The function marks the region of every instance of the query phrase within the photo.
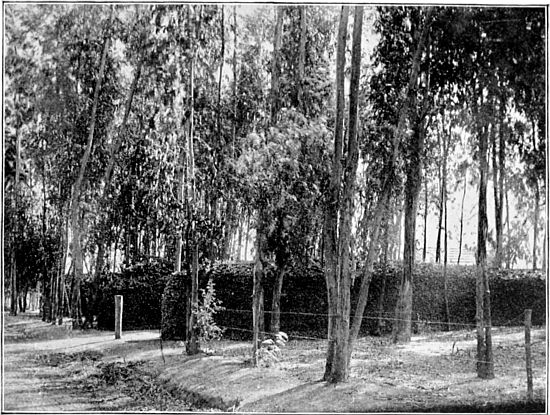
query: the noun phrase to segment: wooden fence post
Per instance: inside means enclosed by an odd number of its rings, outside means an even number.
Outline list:
[[[119,339],[121,338],[122,328],[122,324],[123,302],[123,296],[121,295],[115,295],[115,339]]]
[[[532,373],[531,350],[531,321],[532,309],[525,309],[525,319],[524,323],[525,325],[525,352],[526,362],[527,384],[527,394],[528,400],[533,401],[533,384]]]

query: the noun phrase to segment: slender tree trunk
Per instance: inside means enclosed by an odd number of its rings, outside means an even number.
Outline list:
[[[409,342],[411,338],[412,292],[413,289],[412,282],[415,258],[415,235],[418,197],[420,192],[422,179],[422,154],[425,134],[423,130],[423,121],[418,121],[413,138],[413,145],[410,161],[407,170],[407,176],[405,188],[405,232],[403,256],[403,271],[398,300],[395,313],[395,320],[393,328],[393,341],[397,343]]]
[[[466,193],[467,185],[467,173],[468,171],[466,169],[465,173],[464,182],[463,193],[461,203],[460,221],[459,242],[458,253],[457,264],[460,264],[460,262],[462,251],[463,234],[464,216],[464,205]]]
[[[86,148],[80,163],[80,167],[78,175],[73,187],[71,202],[71,212],[72,246],[73,258],[75,269],[75,282],[73,288],[73,299],[71,309],[71,316],[73,319],[73,327],[80,328],[81,311],[79,307],[80,289],[80,285],[83,275],[83,258],[81,242],[80,213],[80,198],[82,190],[85,173],[90,156],[93,142],[97,108],[99,99],[99,93],[103,79],[106,58],[109,47],[110,38],[106,37],[104,41],[99,72],[95,87],[88,138]]]
[[[423,244],[423,249],[422,258],[423,262],[426,262],[427,246],[427,228],[428,206],[428,180],[426,176],[424,182],[425,182],[424,203],[424,218],[423,216],[424,222]]]
[[[435,260],[436,264],[441,262],[441,233],[442,229],[443,209],[443,188],[442,184],[443,176],[441,170],[442,169],[441,164],[438,167],[438,175],[440,191],[439,193],[438,208],[438,223],[436,245]],[[438,143],[440,143],[440,139],[438,136]]]
[[[402,343],[409,342],[411,338],[412,303],[413,283],[413,275],[416,252],[416,222],[418,203],[422,182],[422,174],[424,151],[425,132],[426,128],[425,124],[426,110],[418,108],[412,121],[413,125],[413,134],[409,148],[408,161],[406,168],[406,179],[404,208],[405,212],[403,262],[403,270],[398,298],[395,310],[395,319],[393,327],[392,339],[394,343]],[[433,10],[430,6],[427,11],[425,22],[422,28],[412,67],[419,69],[422,54],[428,39],[430,20]],[[418,92],[413,88],[409,88],[414,93],[406,97],[412,107],[425,107],[427,102],[425,97],[423,105],[418,105],[416,96]],[[427,76],[428,83],[425,94],[429,94],[429,81],[430,75],[428,69]]]
[[[327,286],[328,306],[328,343],[325,370],[323,379],[327,381],[333,381],[334,362],[339,332],[341,322],[338,318],[338,284],[340,271],[338,265],[338,237],[337,221],[340,202],[340,194],[344,132],[344,111],[345,107],[344,96],[344,82],[345,54],[349,6],[342,6],[341,10],[337,41],[336,74],[336,111],[334,141],[334,150],[332,164],[332,170],[329,188],[327,204],[325,210],[324,237],[324,247],[325,267],[324,272]]]
[[[505,259],[506,265],[506,269],[510,269],[511,265],[511,253],[509,245],[510,243],[511,237],[510,214],[509,204],[508,191],[508,179],[506,179],[504,194],[506,206],[506,215],[507,237],[507,242]]]
[[[538,230],[539,221],[540,201],[540,194],[538,182],[535,185],[535,199],[534,204],[535,202],[534,213],[534,224],[533,247],[532,256],[533,260],[532,265],[533,270],[537,270],[537,252]]]
[[[334,352],[331,372],[326,380],[332,383],[346,381],[349,377],[351,353],[353,340],[350,335],[351,289],[352,275],[351,260],[353,253],[351,245],[352,229],[352,220],[354,212],[354,200],[359,152],[357,137],[358,131],[358,109],[361,56],[361,48],[363,16],[363,6],[356,6],[354,14],[353,36],[349,100],[349,121],[347,147],[347,152],[343,174],[343,189],[340,207],[340,214],[339,233],[337,239],[337,245],[338,253],[337,262],[339,270],[337,282],[337,330],[334,337]]]
[[[499,144],[502,145],[503,139],[501,138],[503,134],[504,122],[501,121],[500,126],[497,133],[491,135],[491,139],[492,149],[491,153],[492,157],[493,192],[494,197],[495,217],[496,248],[495,251],[494,266],[499,269],[501,268],[502,262],[502,200],[500,188],[500,180],[499,176],[502,176],[502,170],[500,167],[500,160],[497,164],[497,134],[499,137]]]
[[[276,20],[274,36],[274,45],[272,64],[271,91],[271,121],[274,125],[279,108],[279,88],[280,60],[280,54],[283,23],[283,6],[279,4],[276,8]]]
[[[300,16],[300,33],[298,67],[298,90],[297,95],[298,107],[302,112],[303,114],[307,115],[307,107],[304,92],[305,64],[306,41],[307,39],[307,10],[306,6],[301,5],[303,6],[299,6]]]
[[[11,254],[11,281],[10,285],[11,293],[10,313],[13,317],[17,315],[18,280],[17,277],[17,242],[20,237],[20,219],[19,221],[20,213],[20,185],[21,163],[21,136],[20,129],[16,128],[16,162],[14,207],[15,207],[14,224],[14,230],[12,233],[12,245],[10,250]]]
[[[387,209],[392,191],[392,187],[394,170],[399,153],[399,146],[404,134],[407,116],[411,103],[410,94],[416,91],[414,88],[417,82],[420,66],[420,61],[428,33],[429,25],[425,24],[423,29],[413,59],[409,80],[405,94],[405,100],[399,111],[398,124],[392,139],[392,154],[386,170],[388,173],[385,179],[382,192],[378,201],[373,222],[373,239],[367,255],[367,260],[364,266],[365,274],[363,277],[353,323],[350,333],[349,359],[355,341],[359,333],[364,311],[366,307],[372,271],[372,265],[376,256],[376,248],[378,245],[378,237],[381,219]],[[428,21],[434,9],[430,6],[427,10],[427,16],[426,21]]]
[[[488,166],[487,159],[487,145],[490,126],[484,125],[479,136],[479,155],[480,175],[478,223],[478,237],[476,261],[477,265],[476,292],[476,313],[477,335],[477,376],[484,379],[489,379],[494,378],[494,368],[492,350],[491,325],[490,302],[490,296],[488,276],[486,270],[486,252],[487,230],[488,226],[487,221],[487,197],[486,193],[487,185]]]
[[[263,336],[261,332],[262,322],[264,318],[263,309],[263,281],[265,269],[265,251],[266,237],[263,230],[264,225],[259,219],[256,228],[255,259],[253,277],[253,305],[252,309],[253,313],[253,344],[252,351],[253,363],[256,368],[258,365],[258,349]],[[259,213],[259,217],[264,217],[263,213]]]
[[[233,103],[232,130],[232,150],[231,155],[233,159],[235,156],[236,126],[237,126],[237,33],[236,6],[233,6],[233,55],[232,59],[233,73],[233,83],[232,87]],[[239,261],[240,259],[240,252],[239,254]]]
[[[443,228],[444,238],[444,256],[443,260],[444,264],[443,270],[444,288],[445,318],[447,325],[446,329],[450,332],[450,318],[449,303],[448,280],[447,274],[448,252],[448,246],[447,209],[447,164],[449,140],[451,139],[451,125],[449,124],[448,134],[443,136],[443,165],[442,169],[443,176],[442,181],[443,199],[442,199],[444,214]]]
[[[271,125],[275,125],[279,107],[279,90],[280,54],[283,23],[283,6],[277,6],[276,11],[277,14],[273,45],[274,45],[272,64],[271,104]],[[271,332],[278,332],[280,327],[280,301],[282,293],[283,279],[286,272],[285,265],[282,260],[277,261],[276,279],[273,290],[271,322]],[[257,228],[257,238],[265,238],[265,220],[263,215],[258,219],[262,229]],[[263,287],[261,287],[261,296],[254,296],[255,299],[262,300],[258,306],[263,308]],[[257,253],[256,262],[263,260],[265,253]],[[262,317],[259,320],[260,325],[263,323],[263,313],[259,313]],[[265,245],[258,240],[257,246],[262,247]],[[260,209],[260,214],[265,215],[263,209]],[[257,330],[261,330],[259,325]],[[256,265],[260,269],[259,264]],[[263,277],[259,277],[260,281]]]
[[[194,138],[194,81],[196,51],[193,49],[189,63],[189,131],[187,143],[187,194],[188,198],[187,209],[187,215],[190,228],[190,234],[188,240],[190,244],[189,249],[191,262],[190,267],[191,289],[190,297],[191,301],[191,309],[188,317],[188,331],[186,347],[188,355],[193,355],[199,353],[199,343],[196,325],[197,321],[196,314],[191,311],[198,308],[198,263],[199,253],[195,214],[194,212],[197,207],[195,177]],[[193,41],[199,37],[202,14],[202,5],[199,10],[198,16],[195,16],[195,35]]]

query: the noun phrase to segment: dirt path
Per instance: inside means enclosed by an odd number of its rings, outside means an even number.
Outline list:
[[[4,339],[2,375],[3,381],[3,411],[89,411],[127,409],[132,406],[133,399],[117,387],[110,387],[94,380],[93,374],[97,372],[96,363],[106,349],[111,353],[104,360],[116,362],[117,358],[126,359],[124,344],[141,340],[147,341],[159,334],[152,332],[128,333],[125,341],[114,341],[112,333],[92,331],[86,332],[71,332],[65,328],[42,322],[37,315],[25,314],[14,317],[8,316],[4,312]]]

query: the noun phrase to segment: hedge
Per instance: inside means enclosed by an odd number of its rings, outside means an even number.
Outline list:
[[[185,274],[172,274],[170,265],[162,262],[139,264],[119,274],[106,274],[101,278],[97,325],[101,328],[112,329],[114,318],[114,294],[125,295],[123,325],[124,329],[159,328],[162,320],[162,338],[183,339],[185,331],[186,284],[188,280]],[[327,304],[326,287],[322,269],[318,265],[292,269],[285,277],[281,302],[281,329],[291,335],[326,337],[327,319]],[[546,287],[542,271],[506,270],[489,270],[491,293],[492,325],[522,325],[524,308],[533,308],[532,320],[534,325],[545,325]],[[252,325],[252,283],[253,263],[249,262],[221,263],[199,274],[199,287],[204,288],[209,278],[213,279],[217,296],[226,310],[218,313],[215,318],[218,325],[228,328],[225,335],[230,338],[249,338]],[[445,312],[443,292],[443,266],[436,264],[421,264],[415,266],[413,285],[413,320],[417,320],[413,328],[437,330],[443,328],[443,324],[431,324],[445,321]],[[381,327],[389,332],[395,307],[402,267],[396,263],[384,267],[376,266],[370,286],[369,296],[361,333],[377,333],[379,319],[385,322]],[[449,304],[451,320],[459,328],[475,323],[475,267],[450,265],[447,269]],[[268,266],[264,283],[265,329],[269,330],[272,289],[274,282],[274,267]],[[361,281],[360,276],[354,280],[351,302],[354,310]],[[381,295],[384,276],[386,280],[386,287],[380,314],[378,301]]]
[[[154,260],[136,264],[118,273],[105,273],[100,276],[98,283],[98,294],[95,306],[89,305],[94,309],[93,314],[97,315],[97,324],[100,329],[114,330],[114,295],[122,295],[124,299],[123,306],[123,330],[159,328],[161,319],[161,305],[164,288],[171,271],[172,265],[165,261],[159,260]],[[90,298],[91,282],[84,282],[82,296]]]

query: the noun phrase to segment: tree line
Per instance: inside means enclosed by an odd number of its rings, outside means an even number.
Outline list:
[[[448,203],[452,194],[462,198],[458,262],[463,248],[464,201],[468,185],[477,191],[477,308],[479,377],[493,377],[487,266],[510,267],[520,258],[529,258],[534,268],[545,265],[542,211],[545,207],[545,30],[543,8],[382,6],[378,7],[181,5],[10,5],[5,6],[5,59],[4,226],[6,287],[11,288],[11,313],[17,313],[17,296],[40,284],[45,319],[55,322],[69,315],[77,328],[83,323],[80,286],[85,278],[94,285],[99,275],[158,257],[191,279],[191,304],[198,303],[198,271],[217,261],[241,259],[244,253],[254,250],[253,357],[264,329],[262,280],[268,261],[276,265],[270,330],[277,333],[284,277],[294,265],[316,262],[324,267],[328,296],[328,348],[324,379],[333,383],[348,379],[352,349],[362,322],[374,263],[399,250],[404,264],[393,334],[394,342],[410,341],[413,279],[419,229],[423,229],[422,256],[426,260],[428,210],[433,209],[437,218],[436,261],[448,266]],[[188,352],[199,352],[193,313],[189,314]],[[361,285],[358,304],[352,314],[349,291],[357,279]],[[487,212],[488,184],[492,183],[494,212]],[[489,234],[489,214],[494,222],[494,233]],[[402,247],[400,237],[402,216],[404,220]]]

